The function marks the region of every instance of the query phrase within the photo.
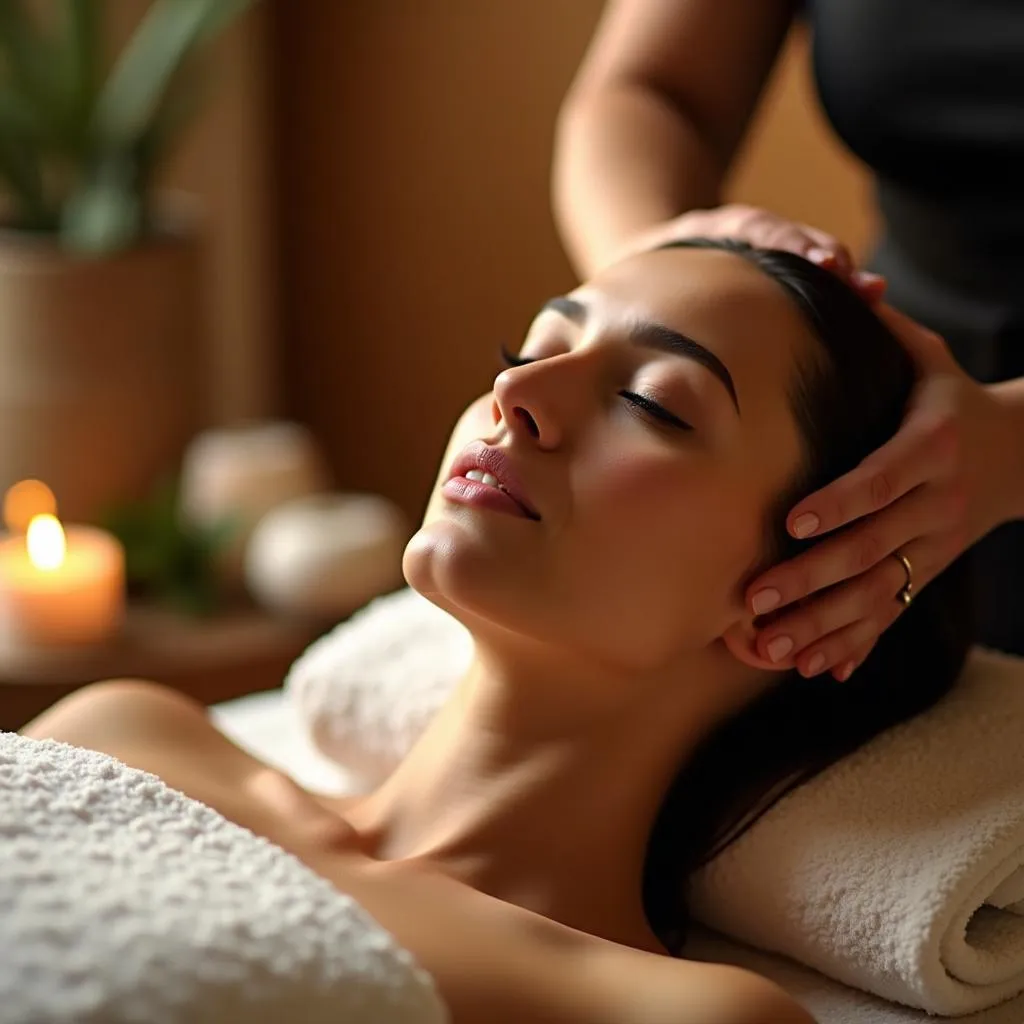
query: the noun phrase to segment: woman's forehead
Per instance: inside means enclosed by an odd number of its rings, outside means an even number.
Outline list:
[[[601,272],[571,295],[586,308],[586,330],[597,332],[614,332],[644,321],[658,323],[697,342],[721,361],[733,379],[741,408],[757,408],[765,397],[788,394],[797,366],[818,347],[810,327],[780,284],[740,255],[717,250],[679,248],[645,253],[625,260]]]

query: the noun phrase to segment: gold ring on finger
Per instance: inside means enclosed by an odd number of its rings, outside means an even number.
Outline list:
[[[891,554],[901,563],[905,573],[905,584],[896,595],[896,599],[902,602],[904,607],[909,606],[913,598],[913,573],[911,564],[908,558],[897,550]]]

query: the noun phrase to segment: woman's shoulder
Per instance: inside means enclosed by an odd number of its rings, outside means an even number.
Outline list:
[[[490,896],[443,875],[413,867],[348,856],[317,867],[342,889],[350,892],[430,973],[456,1024],[672,1024],[813,1024],[812,1018],[778,986],[755,973],[730,965],[676,959],[597,938]]]
[[[566,1017],[567,1024],[622,1024],[639,1021],[663,1024],[814,1024],[813,1017],[781,987],[756,973],[733,965],[678,959],[660,955],[622,949],[608,951],[605,956],[590,954],[576,973],[578,985],[591,985],[602,1001],[594,1017]]]

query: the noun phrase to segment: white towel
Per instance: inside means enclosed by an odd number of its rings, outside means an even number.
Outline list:
[[[934,1014],[959,1015],[994,1006],[1024,989],[1024,661],[975,650],[959,685],[938,706],[882,735],[779,802],[748,833],[694,878],[692,906],[699,921],[759,948],[780,952],[850,985]],[[447,697],[471,657],[471,641],[463,626],[409,589],[379,599],[316,643],[294,664],[285,685],[320,750],[373,784],[390,773]]]
[[[844,984],[781,955],[764,952],[700,926],[693,927],[683,954],[689,959],[734,964],[773,979],[810,1011],[817,1024],[934,1024],[935,1018],[922,1010],[906,1007]],[[255,756],[277,765],[316,792],[355,793],[351,775],[338,776],[338,768],[318,754],[307,731],[300,727],[297,710],[281,688],[227,702],[210,709],[217,726]],[[1024,1019],[1024,994],[968,1017],[969,1024],[1020,1024]]]
[[[156,776],[133,769],[106,755],[59,743],[0,733],[0,1020],[5,1024],[129,1024],[222,1024],[227,1021],[266,1024],[297,1019],[312,1024],[442,1024],[449,1019],[426,972],[357,903],[285,851],[162,783]]]
[[[426,728],[470,663],[474,646],[469,632],[457,621],[409,587],[378,598],[312,644],[292,665],[283,686],[319,751],[358,777],[362,788],[374,787],[386,778]]]

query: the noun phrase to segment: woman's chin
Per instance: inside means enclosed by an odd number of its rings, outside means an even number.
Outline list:
[[[485,551],[456,523],[440,518],[424,523],[405,546],[402,563],[403,574],[410,587],[432,600],[445,597],[456,600],[459,592],[466,589],[473,590],[472,579],[487,576],[503,575],[495,564],[495,553]]]
[[[507,627],[523,613],[522,602],[515,597],[521,588],[523,563],[512,565],[511,560],[488,545],[477,542],[455,523],[440,519],[424,524],[409,541],[403,554],[402,571],[408,585],[430,601],[464,623],[468,627],[486,621]]]

